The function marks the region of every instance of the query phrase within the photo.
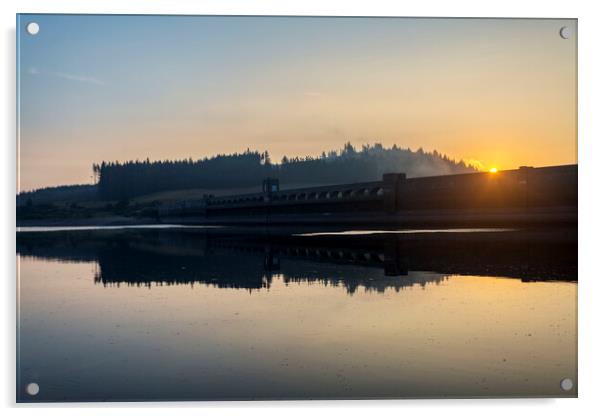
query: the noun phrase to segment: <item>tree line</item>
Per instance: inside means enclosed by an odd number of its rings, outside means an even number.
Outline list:
[[[378,143],[371,145],[364,145],[358,150],[351,143],[347,143],[338,151],[323,152],[319,157],[283,157],[279,163],[273,163],[267,151],[262,152],[247,150],[242,153],[222,154],[197,160],[188,159],[178,160],[107,162],[92,165],[100,199],[119,200],[162,191],[198,188],[209,189],[240,188],[258,186],[265,177],[278,178],[282,184],[325,184],[348,183],[379,180],[384,172],[404,172],[410,177],[472,172],[476,169],[462,161],[456,161],[436,151],[426,153],[422,148],[414,151],[408,148],[403,149],[394,145],[389,149]]]

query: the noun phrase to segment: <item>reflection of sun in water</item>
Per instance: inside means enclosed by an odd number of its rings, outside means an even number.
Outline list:
[[[493,167],[489,169],[489,172],[492,173],[497,173],[498,169],[495,167]]]

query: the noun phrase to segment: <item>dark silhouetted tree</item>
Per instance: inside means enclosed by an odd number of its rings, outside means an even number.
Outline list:
[[[282,184],[290,185],[299,184],[327,184],[346,183],[378,180],[385,172],[404,172],[409,176],[427,176],[471,172],[476,170],[462,161],[457,162],[436,151],[426,152],[421,148],[414,152],[397,146],[386,148],[381,144],[363,145],[359,151],[348,141],[340,151],[322,152],[320,156],[291,157],[284,156],[279,164],[273,164],[268,151],[261,152],[248,150],[242,153],[222,154],[194,161],[190,158],[182,160],[145,161],[107,162],[93,165],[94,176],[97,180],[99,195],[104,200],[124,200],[137,196],[161,191],[198,188],[214,189],[241,188],[259,186],[265,177],[279,178]]]

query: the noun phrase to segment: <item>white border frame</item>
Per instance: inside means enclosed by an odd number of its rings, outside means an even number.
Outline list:
[[[90,0],[79,2],[66,0],[42,1],[18,1],[5,0],[0,3],[3,29],[3,54],[2,77],[4,98],[1,102],[2,125],[5,129],[2,144],[4,186],[2,194],[4,200],[0,207],[3,227],[0,265],[4,266],[2,279],[4,302],[2,356],[4,373],[0,379],[0,393],[4,407],[11,407],[10,414],[16,411],[30,413],[42,407],[50,414],[80,413],[83,406],[90,415],[121,409],[129,414],[162,415],[166,407],[182,413],[197,414],[201,406],[204,412],[221,413],[279,414],[283,411],[292,414],[311,413],[326,414],[335,411],[362,415],[369,411],[397,414],[401,411],[420,411],[428,414],[465,415],[505,415],[509,412],[544,412],[548,415],[589,414],[601,411],[597,378],[600,373],[599,353],[602,349],[599,331],[600,302],[595,297],[602,292],[602,277],[597,275],[597,233],[600,229],[599,162],[602,138],[600,104],[602,61],[600,52],[602,25],[601,17],[594,1],[539,1],[511,0],[490,2],[461,0],[451,1],[426,0],[408,3],[373,0],[320,0],[245,0],[199,1],[173,0],[164,2],[144,0]],[[579,187],[579,235],[579,399],[552,399],[349,401],[259,402],[217,402],[26,405],[15,405],[15,192],[16,188],[15,33],[15,13],[60,13],[163,14],[308,15],[469,17],[546,17],[579,19]]]

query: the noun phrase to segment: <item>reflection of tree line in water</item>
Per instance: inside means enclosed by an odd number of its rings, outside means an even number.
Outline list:
[[[327,286],[344,286],[349,293],[354,293],[358,287],[363,287],[369,291],[384,292],[388,287],[397,290],[416,284],[425,285],[432,282],[440,282],[444,278],[437,274],[423,274],[408,276],[385,276],[380,268],[363,265],[322,263],[317,267],[314,261],[281,257],[279,253],[269,248],[265,247],[254,251],[232,251],[221,248],[212,249],[199,256],[179,256],[165,255],[132,248],[122,251],[108,250],[99,252],[98,260],[99,270],[95,277],[95,282],[105,285],[118,285],[123,284],[139,286],[186,284],[193,286],[198,283],[221,288],[254,289],[270,289],[275,278],[281,278],[284,284],[297,283],[322,283]]]
[[[397,290],[417,284],[438,283],[444,278],[441,274],[479,275],[513,277],[525,280],[560,280],[575,281],[577,277],[577,257],[576,234],[574,230],[565,231],[444,234],[303,237],[250,234],[231,235],[218,231],[176,230],[79,231],[75,232],[21,233],[17,234],[17,251],[20,255],[71,261],[96,261],[99,266],[95,281],[105,285],[122,284],[146,286],[153,284],[204,284],[222,288],[265,289],[270,287],[275,275],[280,275],[284,283],[321,282],[327,285],[343,285],[351,294],[360,287],[381,292],[388,288]],[[416,270],[440,273],[415,273]]]

